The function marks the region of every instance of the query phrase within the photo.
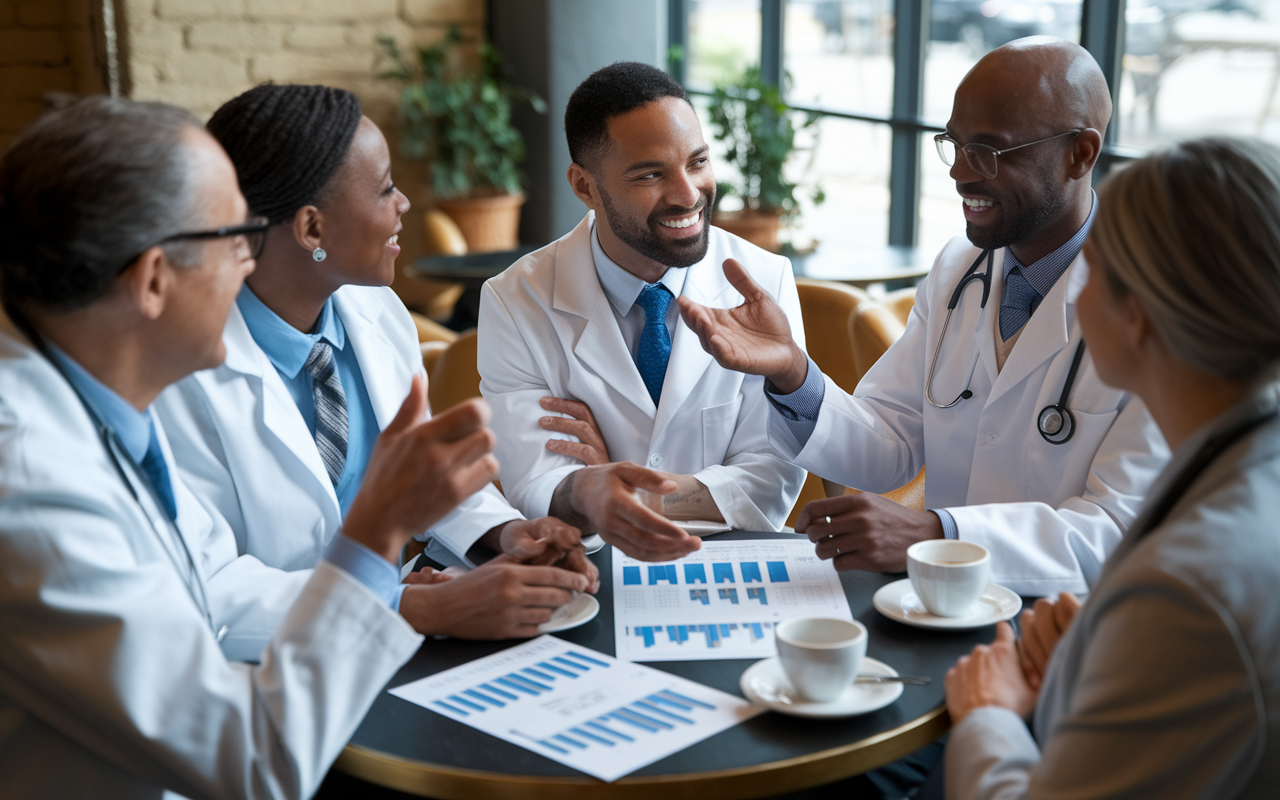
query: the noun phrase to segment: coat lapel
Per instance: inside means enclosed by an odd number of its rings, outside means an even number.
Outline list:
[[[1082,255],[1077,257],[1064,275],[1056,282],[1028,322],[993,386],[990,401],[994,401],[1024,380],[1043,364],[1056,356],[1069,342],[1068,312],[1087,279],[1087,269]],[[986,336],[993,348],[994,324]]]
[[[555,280],[553,288],[553,307],[556,311],[573,315],[586,320],[586,324],[573,347],[574,356],[648,416],[653,419],[657,410],[632,359],[607,297],[599,281],[592,256],[590,241],[593,213],[589,213],[568,238],[558,245],[555,254]]]
[[[397,358],[395,346],[384,334],[389,325],[385,308],[380,308],[374,317],[370,317],[362,307],[348,298],[339,290],[334,296],[336,310],[343,323],[346,335],[353,347],[380,431],[388,425],[404,402],[405,387],[410,377],[404,374]]]
[[[227,356],[222,368],[245,375],[258,404],[263,411],[263,422],[268,432],[296,458],[337,504],[337,498],[312,436],[285,385],[263,350],[255,342],[237,306],[233,305],[224,333]]]

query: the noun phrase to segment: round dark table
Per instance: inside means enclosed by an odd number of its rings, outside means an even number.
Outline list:
[[[870,630],[868,655],[894,667],[900,674],[932,676],[931,686],[907,686],[896,703],[868,715],[832,720],[797,718],[769,711],[607,784],[518,746],[497,739],[383,691],[336,764],[336,768],[364,780],[401,791],[447,800],[570,798],[694,798],[698,800],[766,797],[835,781],[873,769],[907,755],[941,736],[950,727],[943,703],[943,678],[947,669],[977,644],[993,641],[994,626],[959,632],[921,630],[887,619],[872,607],[873,593],[882,586],[906,576],[863,572],[840,573],[853,615]],[[440,639],[427,641],[388,686],[398,686],[505,649],[513,643]],[[614,656],[611,546],[591,556],[601,571],[600,614],[584,626],[555,635],[568,641]],[[753,660],[654,662],[654,667],[741,697],[739,678]],[[718,535],[725,539],[789,538],[796,534],[735,532]]]
[[[463,284],[467,289],[478,290],[486,280],[495,276],[525,255],[538,248],[533,245],[522,245],[518,249],[451,256],[438,255],[415,259],[407,269],[408,273],[432,280]]]

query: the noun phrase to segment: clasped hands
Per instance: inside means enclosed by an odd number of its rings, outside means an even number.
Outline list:
[[[1024,718],[1033,712],[1053,650],[1081,607],[1079,600],[1071,593],[1063,593],[1055,600],[1041,597],[1032,608],[1024,611],[1021,618],[1022,638],[1015,638],[1012,627],[1008,622],[998,623],[996,640],[990,645],[979,645],[947,672],[945,681],[946,703],[953,724],[957,724],[976,708],[994,706],[1006,708]]]

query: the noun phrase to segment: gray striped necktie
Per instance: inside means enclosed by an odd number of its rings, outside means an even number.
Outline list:
[[[325,340],[317,340],[303,368],[311,375],[313,384],[315,431],[315,443],[333,485],[337,486],[343,473],[347,451],[348,433],[348,414],[345,394],[335,367],[332,348]]]

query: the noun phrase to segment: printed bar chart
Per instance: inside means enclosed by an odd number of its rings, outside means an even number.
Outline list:
[[[641,665],[622,662],[547,635],[490,656],[390,690],[398,697],[602,779],[610,782],[761,712],[742,699]],[[705,633],[685,626],[684,635]]]
[[[615,647],[620,660],[635,661],[689,660],[768,657],[774,654],[773,630],[777,623],[796,616],[825,616],[852,619],[839,579],[831,563],[818,560],[809,541],[771,540],[723,541],[707,540],[702,549],[679,562],[667,564],[642,563],[614,551]]]

